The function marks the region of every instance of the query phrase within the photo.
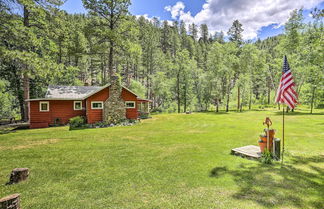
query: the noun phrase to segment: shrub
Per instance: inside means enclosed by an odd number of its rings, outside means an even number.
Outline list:
[[[9,119],[15,116],[16,110],[13,105],[15,103],[15,99],[13,95],[10,90],[9,86],[9,82],[5,81],[0,79],[0,119]]]
[[[319,109],[324,109],[324,104],[318,104],[317,107]]]
[[[148,119],[149,117],[149,113],[144,112],[140,112],[139,117],[141,119]]]
[[[139,121],[135,119],[134,119],[130,119],[129,118],[128,123],[135,123]]]
[[[92,127],[107,127],[110,125],[108,123],[101,121],[99,122],[95,122],[97,123],[92,124]]]
[[[85,127],[85,121],[84,117],[78,116],[71,118],[69,121],[70,130],[77,129]]]
[[[159,107],[157,108],[153,108],[151,111],[151,113],[162,113],[163,111],[163,109]]]
[[[263,153],[262,152],[261,162],[265,164],[272,164],[273,158],[273,156],[271,152],[267,149],[265,149]]]

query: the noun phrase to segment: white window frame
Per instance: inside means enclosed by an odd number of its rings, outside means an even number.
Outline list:
[[[103,109],[103,101],[91,101],[91,109]],[[94,108],[93,105],[95,103],[101,103],[101,108]]]
[[[39,111],[42,112],[49,112],[49,101],[40,101],[39,104]],[[47,109],[46,110],[42,110],[42,104],[47,104]]]
[[[76,110],[82,110],[83,109],[82,104],[82,101],[74,101],[73,105],[73,109]],[[80,104],[80,109],[76,109],[76,106],[74,106],[78,103],[80,103],[81,105]]]
[[[126,109],[135,109],[136,107],[136,102],[134,101],[125,101],[125,105]],[[134,104],[134,107],[127,107],[127,103],[131,103]]]

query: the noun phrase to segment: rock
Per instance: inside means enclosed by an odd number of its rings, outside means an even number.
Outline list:
[[[14,169],[13,169],[11,173],[9,182],[6,184],[11,184],[20,183],[18,182],[23,181],[27,179],[29,175],[29,169],[27,168],[16,168]]]
[[[14,194],[10,195],[0,199],[0,209],[20,209],[20,194]]]
[[[119,77],[115,75],[111,77],[111,84],[109,90],[109,97],[104,103],[103,116],[103,120],[105,123],[112,124],[110,123],[116,124],[126,119],[126,111],[125,102],[122,98],[121,95],[122,91],[121,80]]]

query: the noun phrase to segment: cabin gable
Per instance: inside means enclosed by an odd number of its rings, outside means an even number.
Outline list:
[[[102,121],[102,117],[103,109],[93,109],[91,103],[99,101],[102,102],[106,101],[109,96],[109,88],[107,87],[96,93],[86,99],[86,114],[87,122],[91,124],[94,123]]]

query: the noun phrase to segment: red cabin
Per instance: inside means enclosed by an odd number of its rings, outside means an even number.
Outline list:
[[[110,85],[99,87],[101,86],[49,86],[45,96],[45,98],[29,99],[29,110],[30,128],[42,128],[57,124],[67,124],[70,118],[77,116],[83,116],[87,119],[87,123],[91,124],[102,121],[103,109],[103,105],[109,96]],[[122,86],[121,98],[125,101],[126,115],[126,119],[138,119],[141,113],[149,113],[149,104],[150,100],[140,98],[132,91]]]

